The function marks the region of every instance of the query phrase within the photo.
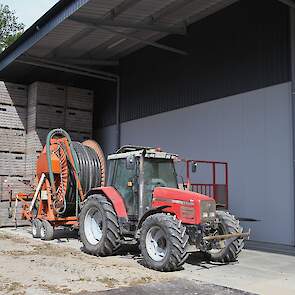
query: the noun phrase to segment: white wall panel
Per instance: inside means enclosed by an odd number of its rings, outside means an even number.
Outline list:
[[[274,86],[229,97],[132,121],[127,122],[122,124],[122,144],[130,144],[154,146],[159,146],[165,150],[177,153],[186,158],[229,161],[230,197],[229,205],[232,212],[237,216],[257,219],[262,221],[251,223],[244,223],[245,227],[252,226],[252,239],[255,240],[294,245],[294,212],[292,178],[292,152],[290,90],[290,83],[285,83]],[[99,131],[105,151],[112,152],[115,148],[115,127],[111,126]]]

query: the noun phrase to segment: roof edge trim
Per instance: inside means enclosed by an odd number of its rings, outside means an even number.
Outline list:
[[[11,45],[0,54],[0,71],[6,67],[17,58],[41,39],[63,21],[75,12],[84,5],[91,0],[62,0],[55,5],[46,13],[40,18],[30,27]]]

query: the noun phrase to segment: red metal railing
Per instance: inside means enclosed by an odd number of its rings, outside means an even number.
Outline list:
[[[228,208],[228,163],[226,162],[211,161],[197,160],[186,160],[186,183],[189,190],[202,194],[206,195],[215,199],[216,203],[220,206],[225,207],[223,208]],[[209,165],[211,171],[212,183],[192,183],[191,178],[190,169],[192,164],[200,164]],[[217,174],[216,169],[218,165],[222,166],[224,170],[224,183],[217,183]]]

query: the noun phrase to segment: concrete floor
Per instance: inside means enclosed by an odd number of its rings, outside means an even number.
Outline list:
[[[211,264],[201,261],[198,255],[191,255],[181,271],[170,273],[160,273],[149,270],[149,275],[156,278],[163,276],[164,279],[170,281],[177,280],[181,281],[186,280],[190,281],[192,284],[200,282],[211,284],[216,284],[222,286],[259,294],[272,295],[272,294],[295,295],[295,257],[287,255],[269,253],[251,250],[244,250],[240,256],[238,262],[229,265],[215,264]],[[116,260],[116,266],[115,270],[126,264],[136,272],[142,272],[146,270],[140,264],[140,257],[135,257],[131,254],[112,258],[107,258],[90,257],[91,261],[96,262],[103,267],[102,264],[110,259]],[[49,242],[49,243],[58,247],[65,247],[68,249],[74,249],[80,252],[81,243],[76,239],[68,239],[63,238]],[[28,228],[20,228],[18,229],[1,229],[0,231],[5,233],[12,234],[30,242],[38,242],[32,239]],[[175,295],[176,289],[172,289],[171,293]],[[17,260],[21,263],[21,256]],[[111,294],[122,294],[120,293],[108,293]],[[90,258],[87,254],[86,260]],[[40,241],[39,243],[48,243]],[[198,292],[195,294],[203,294]]]

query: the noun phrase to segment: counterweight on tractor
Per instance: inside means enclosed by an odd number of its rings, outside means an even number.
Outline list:
[[[127,241],[138,242],[145,265],[150,268],[161,271],[171,271],[179,269],[186,260],[190,251],[201,251],[212,261],[227,263],[236,260],[244,245],[244,238],[250,233],[244,233],[237,219],[227,212],[216,210],[216,204],[214,199],[201,194],[178,188],[177,178],[174,164],[177,159],[177,155],[164,152],[154,148],[130,146],[124,146],[116,153],[108,157],[109,163],[109,174],[107,186],[94,188],[89,191],[81,205],[81,211],[79,217],[80,227],[80,237],[84,247],[84,251],[90,254],[100,256],[112,255]]]

